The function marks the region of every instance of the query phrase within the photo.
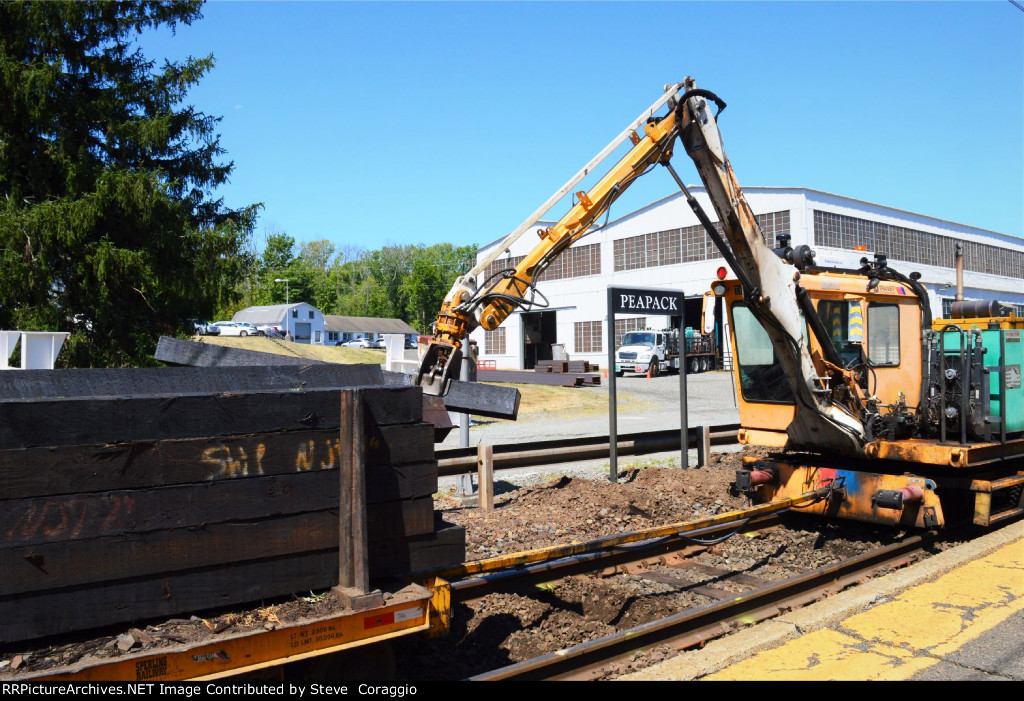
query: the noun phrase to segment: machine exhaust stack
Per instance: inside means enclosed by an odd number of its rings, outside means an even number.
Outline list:
[[[963,293],[963,277],[964,267],[963,242],[957,242],[955,248],[955,262],[956,284],[955,302],[962,302],[964,298]]]

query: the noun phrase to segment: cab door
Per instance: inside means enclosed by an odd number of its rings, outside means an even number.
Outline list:
[[[868,391],[877,397],[881,404],[894,404],[903,399],[912,406],[917,404],[922,380],[921,363],[921,313],[916,299],[901,299],[897,297],[881,298],[867,300],[865,313],[866,355],[868,371]]]
[[[866,296],[846,294],[839,298],[818,299],[817,312],[845,367],[858,372],[860,384],[869,396],[875,396],[881,404],[896,404],[903,397],[911,404],[916,404],[921,381],[920,312],[916,298],[911,299],[885,296]]]

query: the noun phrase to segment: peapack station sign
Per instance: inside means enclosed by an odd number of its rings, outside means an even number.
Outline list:
[[[659,312],[666,315],[679,315],[683,307],[684,294],[680,292],[653,290],[621,288],[611,288],[612,313],[641,313]]]
[[[684,308],[685,294],[681,291],[646,288],[625,288],[608,286],[608,313],[606,327],[608,363],[609,411],[609,480],[615,482],[618,477],[618,442],[617,411],[615,328],[615,315],[619,313],[633,314],[639,313],[671,316],[678,320],[678,336],[683,340],[685,327]],[[686,401],[686,373],[680,358],[679,385],[680,409],[680,430],[681,466],[688,467],[688,421]]]

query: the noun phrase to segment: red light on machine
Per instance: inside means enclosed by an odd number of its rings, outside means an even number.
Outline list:
[[[864,245],[857,245],[853,247],[853,250],[865,252],[867,251],[867,247]]]
[[[728,272],[726,266],[720,266],[717,270],[716,275],[719,280],[724,280],[727,276]]]

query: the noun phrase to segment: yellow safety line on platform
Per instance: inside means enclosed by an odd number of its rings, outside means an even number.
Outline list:
[[[930,582],[907,591],[888,602],[852,616],[838,625],[804,635],[782,646],[767,650],[703,679],[710,680],[905,680],[935,664],[993,628],[1012,614],[1024,610],[1024,542],[1015,542]]]

